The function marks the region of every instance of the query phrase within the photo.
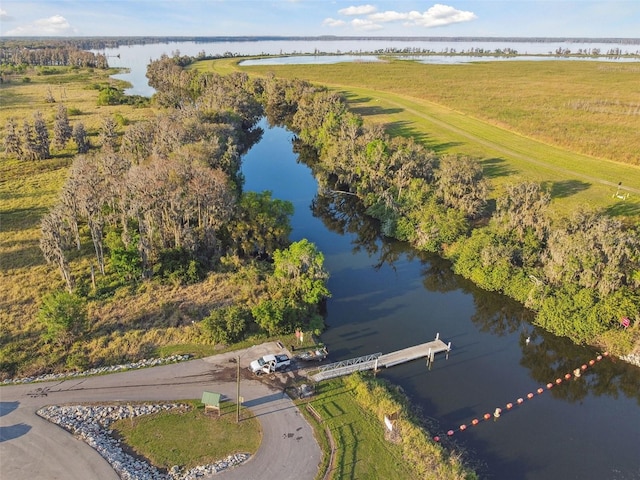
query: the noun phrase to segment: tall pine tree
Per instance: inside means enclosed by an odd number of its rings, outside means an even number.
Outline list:
[[[54,144],[58,150],[62,150],[71,138],[72,134],[72,128],[68,119],[67,108],[63,105],[59,103],[54,123]]]
[[[5,127],[4,146],[6,155],[10,155],[19,156],[22,152],[22,142],[20,138],[19,133],[17,129],[17,125],[14,118],[9,118],[7,122]]]
[[[49,133],[44,119],[41,113],[38,110],[34,115],[34,126],[35,136],[37,155],[37,159],[47,159],[51,157],[50,152],[50,144]]]

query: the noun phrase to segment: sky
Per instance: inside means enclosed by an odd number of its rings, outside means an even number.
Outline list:
[[[537,37],[640,38],[640,0],[441,0],[442,2],[403,0],[366,1],[318,0],[1,0],[0,5],[0,35],[5,36],[316,36],[326,35],[347,36],[442,36]]]

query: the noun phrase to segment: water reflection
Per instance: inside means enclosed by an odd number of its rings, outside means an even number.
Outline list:
[[[454,345],[449,360],[437,359],[431,371],[419,360],[381,371],[379,375],[401,387],[424,416],[432,418],[432,433],[445,432],[508,403],[524,397],[524,404],[506,412],[497,422],[490,421],[454,436],[454,450],[467,449],[483,479],[562,480],[569,478],[638,478],[640,463],[636,452],[629,446],[637,444],[637,419],[640,387],[640,369],[606,358],[586,370],[579,380],[565,380],[563,376],[593,358],[598,352],[553,336],[531,325],[532,313],[504,296],[479,290],[472,283],[454,274],[446,260],[414,250],[409,245],[381,237],[378,222],[366,215],[366,210],[354,195],[342,193],[348,188],[334,184],[325,176],[314,181],[309,172],[318,166],[312,150],[294,142],[295,153],[291,153],[291,134],[282,129],[265,129],[264,139],[243,159],[243,171],[252,190],[272,190],[275,198],[296,201],[293,238],[308,237],[325,253],[325,261],[330,273],[329,286],[334,296],[328,301],[326,318],[330,328],[322,335],[335,361],[378,352],[388,352],[432,339],[436,332]],[[546,391],[546,384],[560,377],[563,382]],[[535,400],[528,401],[527,392],[533,392]],[[544,387],[546,393],[539,395],[536,389]]]
[[[379,62],[383,61],[379,57],[371,55],[348,55],[304,55],[292,56],[272,57],[257,59],[242,60],[239,64],[241,66],[266,65],[300,65],[311,64],[315,65],[340,63],[347,62],[351,63],[354,62]]]
[[[631,366],[614,358],[605,357],[591,366],[590,362],[600,354],[596,350],[576,345],[565,338],[555,336],[543,330],[535,328],[531,341],[527,346],[523,341],[521,364],[531,372],[531,377],[543,385],[561,378],[563,388],[551,388],[549,393],[556,398],[569,402],[581,401],[590,394],[597,396],[607,396],[617,399],[620,394],[634,399],[640,406],[640,369]],[[584,365],[588,367],[582,371],[579,378],[572,377],[568,382],[564,377]]]
[[[457,275],[452,271],[450,262],[436,255],[419,252],[404,243],[382,238],[378,221],[368,216],[364,207],[358,198],[333,185],[338,190],[324,189],[316,194],[312,202],[312,214],[321,219],[327,229],[342,236],[350,235],[353,253],[365,253],[370,259],[374,259],[373,268],[378,271],[384,266],[396,270],[400,264],[418,261],[421,265],[420,275],[425,290],[438,293],[461,292],[471,295],[475,309],[470,319],[479,331],[500,337],[517,334],[521,353],[520,365],[528,369],[530,377],[546,389],[546,384],[573,372],[577,368],[599,355],[594,349],[576,345],[565,338],[555,336],[532,325],[535,315],[516,301],[499,294],[481,290],[471,282]],[[640,370],[611,358],[598,363],[597,368],[588,368],[579,379],[569,381],[561,388],[551,388],[551,396],[571,403],[582,400],[590,394],[615,398],[622,394],[634,398],[640,405]],[[361,329],[357,332],[349,332],[349,340],[374,335]],[[315,160],[311,152],[307,151],[300,159],[306,160],[312,168]]]
[[[458,54],[446,55],[400,55],[394,54],[394,58],[398,60],[413,61],[424,64],[445,65],[461,65],[479,62],[546,61],[574,61],[619,62],[640,62],[640,58],[633,56],[628,57],[614,56],[576,56],[540,54],[534,55],[462,55]],[[244,60],[239,63],[240,66],[294,65],[313,65],[362,62],[380,62],[385,61],[384,57],[369,55],[308,55],[286,56],[274,56],[266,58]]]

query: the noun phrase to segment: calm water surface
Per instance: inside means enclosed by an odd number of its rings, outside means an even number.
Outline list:
[[[579,347],[535,329],[528,322],[531,313],[504,297],[477,290],[473,285],[452,274],[446,263],[436,257],[421,256],[405,245],[378,239],[374,225],[364,220],[356,204],[343,206],[342,215],[327,216],[326,198],[317,196],[317,185],[308,168],[298,162],[291,145],[291,133],[279,128],[269,129],[266,124],[263,139],[246,155],[243,164],[247,190],[271,190],[275,197],[294,202],[293,239],[309,238],[324,252],[331,277],[328,285],[334,296],[328,301],[327,330],[323,337],[334,361],[377,352],[384,353],[433,339],[437,332],[454,347],[448,360],[439,356],[430,371],[422,360],[384,370],[382,376],[401,386],[421,411],[431,429],[445,438],[448,445],[465,451],[482,478],[506,480],[640,479],[640,369],[606,358],[587,369],[581,377],[547,389],[545,385],[594,358],[598,352]],[[471,420],[493,412],[497,406],[505,410],[498,421],[489,420],[471,428]],[[523,404],[507,411],[505,405],[522,397]],[[445,433],[450,429],[457,431],[450,440]],[[459,431],[460,424],[470,425],[466,431]],[[536,395],[530,401],[525,397],[532,391]],[[535,393],[539,387],[545,387],[542,394]]]

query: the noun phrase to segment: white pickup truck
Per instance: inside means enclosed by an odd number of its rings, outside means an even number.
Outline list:
[[[282,354],[277,355],[269,354],[251,362],[250,369],[254,374],[259,375],[263,373],[270,373],[285,369],[290,366],[291,362],[290,358],[286,355]]]

